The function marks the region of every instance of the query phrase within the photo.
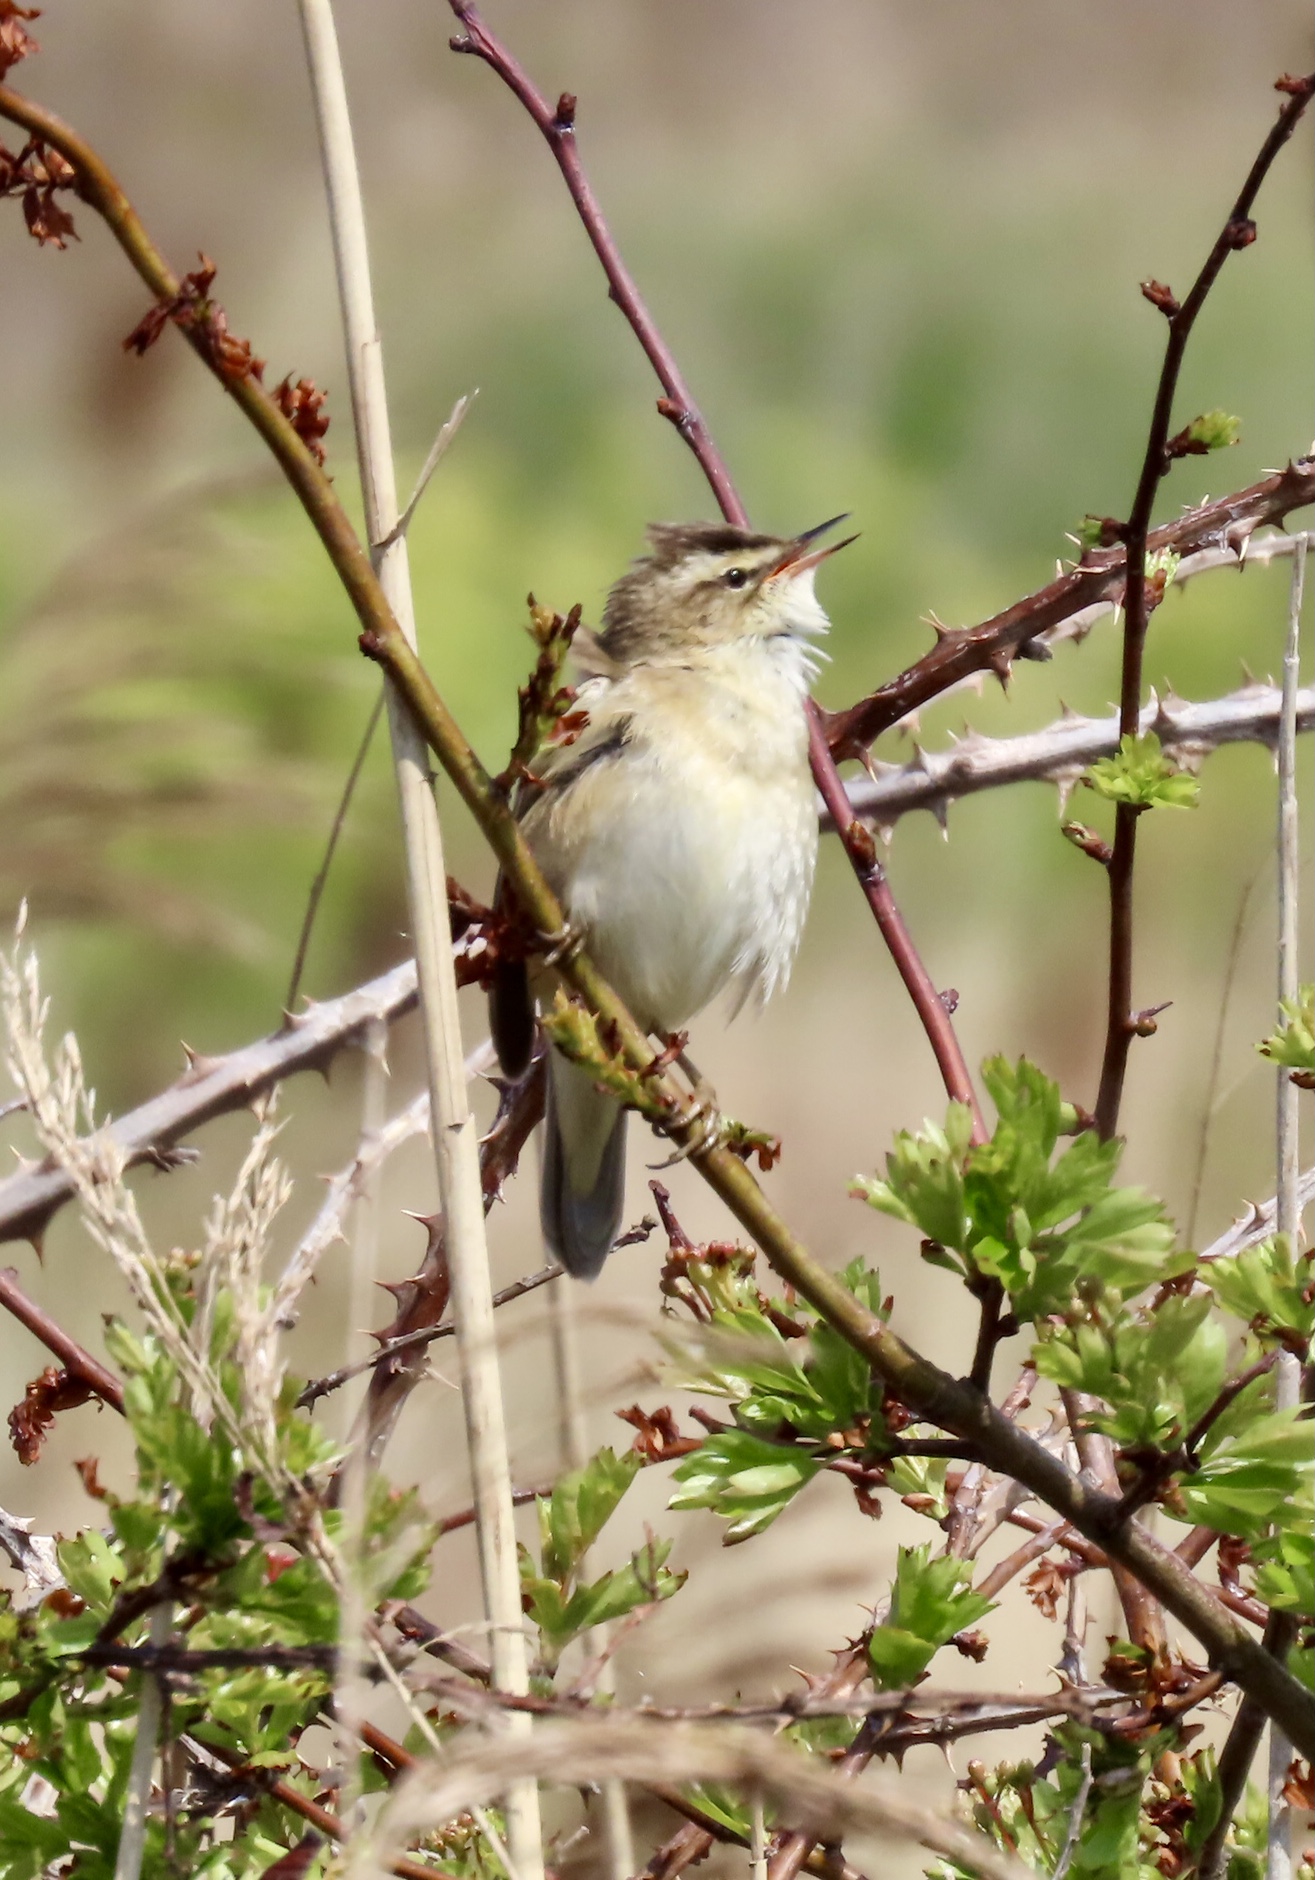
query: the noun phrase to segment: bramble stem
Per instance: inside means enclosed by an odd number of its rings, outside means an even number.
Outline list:
[[[1250,210],[1272,164],[1292,134],[1315,89],[1314,76],[1287,97],[1213,246],[1181,307],[1166,290],[1156,301],[1167,315],[1169,330],[1142,467],[1129,519],[1122,532],[1127,555],[1124,600],[1125,620],[1120,696],[1120,731],[1123,736],[1137,735],[1143,682],[1143,658],[1150,611],[1159,598],[1149,593],[1146,566],[1150,521],[1156,493],[1174,457],[1168,446],[1173,404],[1187,344],[1198,316],[1229,255],[1256,239]],[[1131,1042],[1142,1030],[1132,1009],[1133,897],[1137,828],[1141,811],[1138,805],[1120,803],[1116,810],[1112,859],[1109,864],[1110,922],[1107,1030],[1095,1115],[1098,1132],[1107,1140],[1116,1133]]]

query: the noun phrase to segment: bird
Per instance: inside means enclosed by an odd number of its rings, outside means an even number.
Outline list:
[[[807,698],[829,622],[813,590],[817,567],[855,537],[819,548],[816,540],[846,518],[841,515],[789,539],[725,523],[662,523],[647,528],[648,549],[610,589],[597,635],[580,629],[572,649],[584,673],[571,712],[580,734],[535,761],[535,790],[520,815],[526,841],[563,908],[567,924],[642,1026],[661,1039],[670,1038],[728,988],[734,993],[733,1016],[751,996],[763,1001],[786,984],[800,942],[814,877],[819,826],[809,763]],[[626,1112],[581,1067],[551,1052],[539,1206],[549,1251],[578,1279],[596,1278],[619,1234],[624,1198]],[[518,1075],[528,1062],[533,1034],[530,976],[523,967],[493,982],[491,1028],[505,1076]],[[534,988],[542,999],[555,976],[545,965]]]

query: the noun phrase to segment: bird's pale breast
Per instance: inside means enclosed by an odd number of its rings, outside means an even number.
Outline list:
[[[647,1025],[667,1031],[685,1023],[730,984],[766,996],[787,978],[802,931],[816,857],[817,823],[807,753],[801,672],[788,647],[759,643],[727,649],[693,667],[640,667],[618,680],[589,687],[590,732],[602,750],[611,729],[626,729],[618,749],[585,765],[564,789],[550,794],[526,819],[526,834],[604,973]]]

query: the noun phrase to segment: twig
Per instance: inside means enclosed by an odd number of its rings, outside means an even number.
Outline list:
[[[412,931],[415,943],[439,1193],[443,1211],[477,1522],[482,1589],[496,1682],[515,1693],[529,1688],[507,1443],[494,1323],[475,1120],[470,1110],[462,1054],[456,975],[447,911],[446,866],[425,738],[395,685],[388,686],[389,716],[405,839]],[[405,538],[389,538],[399,517],[380,340],[374,316],[365,221],[344,80],[330,0],[299,0],[329,204],[368,540],[389,545],[377,551],[376,567],[383,596],[412,656],[416,638]],[[540,1880],[543,1871],[537,1790],[523,1782],[506,1796],[508,1842],[519,1880]]]
[[[117,1377],[82,1347],[53,1320],[47,1312],[28,1296],[19,1283],[15,1269],[0,1270],[0,1303],[59,1359],[65,1370],[82,1381],[104,1402],[122,1414],[124,1407],[123,1386]]]
[[[1198,1256],[1202,1262],[1234,1256],[1270,1237],[1277,1229],[1278,1199],[1276,1195],[1259,1204],[1251,1203],[1246,1214],[1240,1217]],[[1315,1165],[1300,1174],[1297,1187],[1297,1210],[1300,1215],[1315,1199]]]
[[[1198,1880],[1221,1880],[1228,1866],[1227,1837],[1253,1765],[1266,1720],[1264,1708],[1249,1697],[1243,1697],[1218,1757],[1217,1776],[1220,1801],[1220,1814],[1202,1844],[1197,1867]],[[1295,1623],[1287,1613],[1271,1612],[1266,1628],[1262,1649],[1285,1654],[1295,1634]]]
[[[580,160],[575,135],[576,98],[564,93],[553,107],[506,48],[496,39],[469,0],[451,0],[452,10],[465,30],[450,41],[453,51],[476,55],[487,63],[517,97],[544,136],[559,167],[586,232],[607,277],[611,297],[635,333],[664,391],[658,411],[674,425],[697,459],[726,519],[744,525],[748,515],[676,362],[652,318],[612,236]]]
[[[915,758],[901,765],[877,764],[875,777],[860,779],[846,786],[852,812],[871,820],[884,834],[909,811],[926,810],[943,822],[949,804],[978,792],[1026,781],[1050,781],[1058,784],[1063,799],[1085,767],[1119,749],[1119,717],[1091,719],[1070,714],[1041,730],[1010,739],[995,739],[969,731],[941,753],[919,750]],[[1246,740],[1274,748],[1278,740],[1281,694],[1274,686],[1251,684],[1221,699],[1199,703],[1153,697],[1140,716],[1141,731],[1154,731],[1169,754],[1191,764],[1224,744]],[[1297,731],[1315,730],[1315,686],[1297,694]],[[823,815],[823,828],[833,827],[829,816]]]
[[[477,389],[458,398],[448,418],[440,429],[425,460],[412,493],[396,522],[383,539],[372,545],[377,552],[381,552],[406,535],[417,507],[436,469],[456,435],[477,393]]]
[[[1120,695],[1120,733],[1135,736],[1139,727],[1144,651],[1150,611],[1160,597],[1151,595],[1147,578],[1147,546],[1155,495],[1174,458],[1168,447],[1174,400],[1186,347],[1196,319],[1228,256],[1256,239],[1250,210],[1270,167],[1295,128],[1315,88],[1315,77],[1287,96],[1221,232],[1181,307],[1171,296],[1158,302],[1167,316],[1169,331],[1140,477],[1127,524],[1121,532],[1127,550],[1124,639]],[[1121,802],[1116,807],[1113,852],[1109,865],[1110,925],[1107,1031],[1095,1115],[1097,1130],[1107,1139],[1116,1133],[1129,1052],[1139,1028],[1132,1006],[1133,888],[1139,805]]]
[[[135,1740],[124,1797],[122,1821],[114,1871],[114,1880],[138,1880],[143,1859],[151,1778],[157,1751],[164,1692],[163,1673],[145,1671],[140,1682]],[[150,1643],[158,1651],[165,1647],[173,1624],[173,1604],[166,1602],[156,1605],[151,1618]]]
[[[205,1765],[210,1758],[228,1770],[242,1770],[251,1782],[281,1806],[288,1809],[330,1840],[340,1844],[347,1840],[347,1831],[338,1817],[299,1791],[294,1784],[265,1770],[251,1768],[243,1754],[212,1742],[183,1737],[181,1741],[189,1754]],[[457,1880],[451,1872],[400,1854],[387,1861],[385,1871],[406,1880]]]
[[[1061,1675],[1075,1688],[1086,1687],[1085,1641],[1088,1619],[1085,1584],[1076,1574],[1069,1582],[1066,1605],[1064,1640],[1060,1662]]]
[[[679,1142],[691,1145],[690,1160],[783,1277],[858,1351],[917,1417],[978,1444],[994,1470],[1012,1477],[1139,1574],[1210,1653],[1218,1668],[1281,1719],[1303,1753],[1315,1743],[1304,1690],[1239,1624],[1221,1611],[1184,1563],[1135,1524],[1106,1538],[1116,1503],[1083,1483],[1034,1439],[1008,1425],[980,1394],[908,1346],[819,1263],[771,1207],[751,1172],[728,1148],[705,1142],[694,1106],[670,1073],[656,1070],[651,1043],[583,949],[560,961],[559,971],[590,1013],[609,1027],[625,1066],[644,1077],[647,1099]],[[209,327],[185,323],[182,334],[267,442],[317,530],[363,627],[363,646],[396,678],[438,758],[486,837],[528,917],[545,935],[562,932],[563,911],[529,852],[520,829],[401,632],[330,482],[284,413],[251,373],[225,376],[214,355]],[[52,113],[0,85],[0,113],[52,146],[75,168],[79,193],[103,218],[164,309],[176,305],[179,286],[100,156]],[[1296,505],[1293,492],[1315,480],[1315,468],[1275,478],[1247,512],[1259,521]]]
[[[1108,1496],[1117,1496],[1122,1519],[1127,1519],[1129,1530],[1135,1526],[1135,1517],[1129,1520],[1126,1499],[1120,1495],[1113,1445],[1109,1437],[1083,1426],[1095,1405],[1093,1399],[1078,1391],[1065,1390],[1060,1393],[1084,1476],[1089,1476]],[[1132,1642],[1149,1652],[1156,1666],[1165,1658],[1168,1643],[1162,1608],[1140,1578],[1117,1558],[1111,1558],[1109,1565]]]
[[[1263,860],[1248,878],[1240,897],[1225,959],[1223,979],[1217,1001],[1215,1028],[1199,1131],[1191,1197],[1184,1239],[1188,1247],[1195,1245],[1196,1229],[1212,1126],[1216,1111],[1222,1102],[1219,1091],[1225,1033],[1247,919],[1253,895],[1264,865]]]
[[[861,754],[881,735],[931,702],[989,670],[1004,678],[1021,647],[1045,642],[1059,628],[1085,628],[1121,599],[1126,579],[1127,553],[1120,548],[1087,551],[1075,567],[976,626],[938,633],[937,645],[921,659],[847,709],[826,715],[827,732],[832,751],[839,760]],[[1227,553],[1238,568],[1253,532],[1315,501],[1315,458],[1306,457],[1234,494],[1188,509],[1181,517],[1151,532],[1147,546],[1152,553],[1170,550],[1186,558],[1206,550]]]
[[[1061,1520],[1046,1525],[990,1570],[974,1590],[982,1597],[994,1599],[1000,1590],[1034,1561],[1050,1550],[1061,1538],[1065,1525]]]
[[[307,956],[320,904],[338,844],[384,705],[382,689],[375,699],[338,803],[320,864],[309,890],[284,1005],[285,1012],[294,1012],[300,991]]]
[[[449,0],[465,31],[450,42],[455,51],[477,55],[504,81],[538,126],[561,170],[582,223],[607,276],[611,296],[635,334],[664,390],[657,411],[674,424],[691,449],[727,522],[747,528],[749,515],[675,361],[625,264],[580,161],[575,132],[576,98],[564,93],[554,108],[483,20],[470,0]],[[967,1104],[974,1115],[974,1140],[984,1141],[987,1133],[969,1073],[946,1007],[918,955],[876,853],[870,833],[848,811],[846,796],[826,734],[825,715],[812,699],[807,702],[810,758],[814,779],[858,880],[926,1032],[949,1097]]]
[[[441,1517],[436,1524],[439,1537],[473,1526],[477,1518],[477,1509],[472,1505],[451,1515]],[[528,1506],[551,1497],[555,1484],[550,1482],[531,1487],[513,1488],[512,1501],[515,1507]],[[509,1703],[508,1708],[519,1709],[519,1704]]]
[[[296,1323],[296,1304],[324,1252],[336,1241],[344,1238],[344,1222],[354,1204],[362,1200],[384,1163],[407,1141],[429,1129],[429,1096],[421,1091],[402,1111],[377,1127],[365,1129],[353,1160],[330,1179],[328,1191],[316,1216],[289,1257],[274,1288],[267,1313],[272,1322],[285,1329]],[[367,1045],[367,1082],[372,1059]],[[351,1321],[352,1330],[364,1329],[355,1325],[354,1315]]]
[[[1070,1814],[1069,1823],[1065,1841],[1053,1871],[1052,1880],[1064,1880],[1080,1840],[1084,1816],[1092,1785],[1092,1751],[1090,1742],[1083,1742],[1081,1759],[1081,1780]]]
[[[1282,707],[1278,753],[1278,884],[1277,993],[1279,1001],[1295,1000],[1300,980],[1299,809],[1296,776],[1296,746],[1300,665],[1300,637],[1306,558],[1304,543],[1294,558],[1282,671]],[[1279,1066],[1276,1078],[1276,1224],[1295,1257],[1301,1242],[1301,1214],[1298,1203],[1300,1139],[1299,1092],[1285,1068]],[[1267,1880],[1291,1880],[1294,1811],[1284,1797],[1292,1748],[1278,1727],[1271,1724],[1267,1784],[1268,1813]],[[1275,1387],[1275,1408],[1293,1410],[1300,1401],[1302,1362],[1295,1352],[1279,1351]]]
[[[416,1348],[453,1335],[456,1329],[450,1321],[440,1325],[423,1327],[387,1341],[369,1358],[337,1370],[309,1383],[297,1398],[297,1407],[304,1408],[335,1391],[356,1377],[373,1370],[396,1353]],[[552,1265],[509,1285],[493,1295],[493,1304],[496,1308],[522,1296],[544,1284],[563,1276],[564,1268]]]

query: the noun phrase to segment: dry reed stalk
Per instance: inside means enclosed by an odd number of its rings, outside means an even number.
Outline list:
[[[1302,539],[1294,555],[1282,673],[1282,697],[1278,742],[1278,890],[1277,993],[1279,1002],[1297,997],[1300,976],[1299,891],[1300,849],[1296,766],[1297,702],[1300,668],[1300,636],[1307,544]],[[1297,1089],[1285,1067],[1277,1067],[1277,1131],[1276,1227],[1296,1252],[1302,1227],[1299,1193],[1300,1124]],[[1293,1748],[1278,1726],[1271,1723],[1268,1770],[1269,1823],[1266,1880],[1291,1880],[1293,1809],[1283,1796]],[[1295,1353],[1281,1352],[1276,1369],[1275,1407],[1294,1409],[1300,1398],[1302,1365]]]
[[[469,1108],[458,1015],[456,979],[447,911],[446,870],[426,744],[405,702],[390,683],[389,718],[402,814],[439,1191],[444,1214],[477,1524],[481,1575],[495,1680],[504,1689],[520,1693],[528,1688],[509,1463],[494,1327],[475,1121]],[[373,556],[383,593],[411,649],[416,639],[405,535],[392,533],[399,518],[381,351],[374,314],[364,213],[331,0],[299,0],[321,147],[343,320],[368,539],[383,546]],[[532,1783],[521,1783],[506,1799],[508,1841],[520,1880],[540,1880],[542,1860],[537,1794]]]
[[[366,1715],[371,1661],[367,1632],[371,1610],[366,1594],[365,1538],[368,1482],[367,1458],[362,1447],[352,1442],[350,1407],[345,1404],[341,1547],[343,1579],[335,1676],[334,1711],[341,1781],[337,1814],[350,1836],[358,1823],[361,1800],[360,1761],[356,1745]],[[357,1355],[353,1344],[361,1336],[371,1316],[377,1272],[379,1159],[374,1157],[357,1190],[353,1230],[344,1357],[350,1362]],[[359,1157],[363,1162],[383,1132],[386,1119],[388,1029],[381,1019],[371,1023],[363,1040],[363,1076]]]
[[[985,1880],[1036,1880],[1035,1873],[1014,1854],[996,1847],[972,1828],[908,1799],[907,1784],[839,1780],[822,1759],[808,1756],[779,1738],[740,1726],[715,1726],[593,1716],[545,1724],[529,1739],[464,1737],[440,1765],[426,1759],[396,1786],[374,1824],[370,1845],[361,1844],[345,1871],[345,1880],[370,1880],[387,1871],[387,1860],[411,1839],[496,1796],[510,1781],[527,1774],[564,1787],[608,1779],[640,1781],[652,1787],[675,1788],[692,1781],[731,1784],[751,1797],[762,1796],[805,1825],[816,1839],[832,1842],[857,1833],[914,1840]]]
[[[554,1287],[549,1294],[548,1318],[560,1417],[559,1446],[563,1468],[573,1471],[584,1466],[589,1457],[587,1422],[580,1370],[575,1302],[570,1286]],[[612,1779],[601,1784],[600,1797],[608,1870],[612,1880],[628,1880],[636,1871],[636,1857],[626,1788],[623,1781]],[[601,1694],[616,1693],[615,1661],[607,1650],[611,1627],[601,1626],[591,1636],[591,1648],[603,1656],[593,1688]]]

